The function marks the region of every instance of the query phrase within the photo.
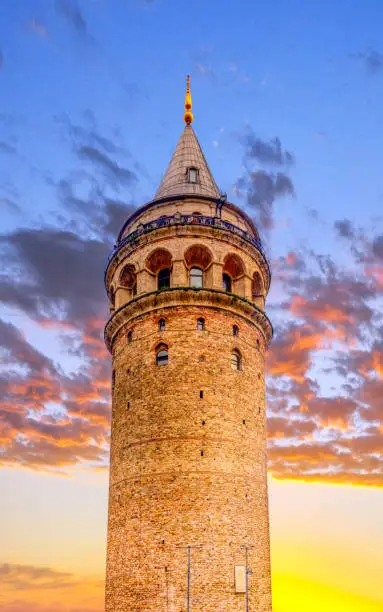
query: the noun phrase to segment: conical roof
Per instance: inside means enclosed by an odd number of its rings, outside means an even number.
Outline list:
[[[195,133],[191,125],[186,125],[177,145],[172,158],[155,196],[155,200],[172,196],[187,195],[200,195],[215,198],[220,198],[220,193],[209,168]],[[197,175],[190,173],[190,169],[197,169]]]

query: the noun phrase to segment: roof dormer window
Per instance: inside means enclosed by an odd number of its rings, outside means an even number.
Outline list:
[[[193,167],[191,167],[187,169],[187,178],[189,183],[194,183],[194,184],[198,182],[198,169]]]

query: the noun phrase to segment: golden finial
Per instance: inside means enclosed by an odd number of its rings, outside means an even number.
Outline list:
[[[187,125],[191,124],[194,118],[192,111],[191,113],[192,105],[192,99],[190,89],[190,77],[188,74],[187,79],[187,83],[185,99],[185,106],[184,104],[185,111],[184,116],[184,120]]]

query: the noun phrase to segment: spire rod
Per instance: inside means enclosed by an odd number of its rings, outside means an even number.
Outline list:
[[[185,100],[184,109],[185,107],[184,119],[185,123],[189,125],[191,124],[194,118],[194,116],[192,112],[191,113],[192,105],[192,100],[190,88],[190,75],[187,75],[186,89]]]

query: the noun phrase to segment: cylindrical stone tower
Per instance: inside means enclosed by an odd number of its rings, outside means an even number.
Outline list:
[[[106,343],[113,356],[113,397],[106,590],[106,612],[182,612],[190,610],[197,612],[271,612],[271,597],[266,453],[264,358],[273,331],[263,309],[270,281],[270,272],[256,228],[250,218],[219,192],[191,125],[191,99],[188,87],[184,130],[154,200],[137,210],[125,223],[107,267],[105,278],[112,313],[105,330]]]

